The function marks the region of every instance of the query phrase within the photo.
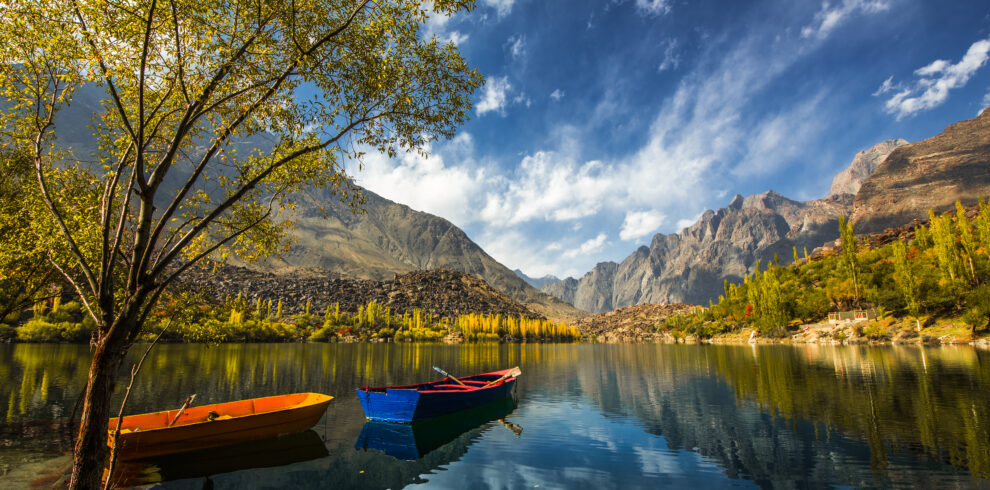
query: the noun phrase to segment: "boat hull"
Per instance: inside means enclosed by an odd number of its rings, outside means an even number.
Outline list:
[[[463,389],[444,380],[418,385],[370,388],[358,388],[357,393],[367,419],[388,422],[409,423],[425,420],[492,403],[510,395],[517,377],[509,377],[488,386],[483,386],[485,382],[494,381],[506,374],[509,370],[495,372],[460,378],[464,382],[471,385],[471,389]]]
[[[111,419],[108,426],[110,433],[109,446],[118,445],[118,459],[127,460],[144,458],[211,447],[221,446],[304,431],[315,425],[319,421],[333,397],[315,393],[300,393],[187,408],[170,427],[169,422],[179,411],[175,410],[123,417],[121,435],[114,441],[112,437],[117,423],[116,417]],[[218,415],[211,420],[210,411]]]

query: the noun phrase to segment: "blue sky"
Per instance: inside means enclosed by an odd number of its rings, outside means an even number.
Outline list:
[[[916,141],[937,134],[949,124],[974,117],[990,103],[990,2],[980,1],[838,0],[825,1],[549,0],[478,0],[474,12],[429,20],[427,33],[455,42],[468,61],[486,77],[486,85],[474,94],[472,116],[453,140],[432,143],[429,158],[410,153],[391,160],[377,154],[366,157],[364,169],[352,172],[359,184],[387,198],[451,220],[501,263],[531,275],[581,276],[601,260],[622,260],[638,246],[648,245],[655,233],[673,233],[694,222],[704,210],[724,207],[736,193],[747,195],[772,189],[797,200],[825,197],[834,174],[849,164],[855,153],[889,138]]]

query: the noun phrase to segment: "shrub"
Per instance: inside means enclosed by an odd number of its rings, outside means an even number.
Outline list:
[[[82,322],[58,322],[54,323],[41,318],[34,318],[16,329],[17,338],[22,341],[33,342],[83,342],[89,339],[95,329],[94,323],[88,318],[84,318]]]
[[[6,341],[14,339],[17,337],[17,333],[14,328],[4,323],[0,323],[0,340]]]
[[[335,325],[325,324],[323,327],[315,331],[309,338],[309,339],[313,341],[324,342],[328,342],[337,336],[337,329]]]

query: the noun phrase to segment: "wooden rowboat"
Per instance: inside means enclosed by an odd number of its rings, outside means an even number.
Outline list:
[[[110,435],[108,446],[118,445],[118,459],[129,460],[226,445],[304,431],[316,424],[320,420],[333,397],[316,393],[298,393],[293,394],[243,400],[188,408],[183,411],[171,410],[123,417],[120,434],[117,441],[112,440],[117,424],[117,418],[111,418],[108,425]]]
[[[463,384],[458,384],[450,378],[416,385],[358,388],[357,393],[367,419],[388,422],[410,423],[432,418],[491,403],[509,395],[520,372],[518,367],[494,372],[459,378]]]

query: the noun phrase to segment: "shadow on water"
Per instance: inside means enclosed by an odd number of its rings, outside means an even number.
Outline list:
[[[115,486],[131,486],[144,485],[182,479],[201,478],[248,469],[277,467],[325,457],[329,454],[323,441],[315,431],[308,430],[300,433],[221,447],[197,450],[140,460],[117,463],[120,467],[115,473],[113,480]]]
[[[366,421],[355,445],[356,450],[379,450],[392,457],[402,460],[415,460],[421,458],[434,450],[457,440],[466,452],[466,446],[476,439],[483,425],[497,420],[507,424],[504,420],[518,405],[512,397],[508,397],[487,405],[424,421],[408,424],[373,421]]]

